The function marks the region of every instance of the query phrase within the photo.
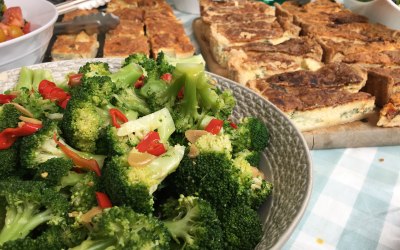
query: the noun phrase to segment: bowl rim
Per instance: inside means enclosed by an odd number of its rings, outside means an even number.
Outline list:
[[[308,183],[305,195],[301,205],[299,206],[299,210],[294,218],[272,247],[271,249],[276,250],[280,250],[288,241],[303,217],[308,206],[311,197],[313,186],[313,164],[309,148],[304,137],[300,131],[295,125],[287,116],[287,115],[272,103],[266,99],[261,95],[253,90],[241,84],[229,79],[211,72],[207,71],[206,67],[206,73],[214,78],[218,78],[231,84],[243,90],[251,92],[256,95],[264,102],[268,103],[268,105],[285,118],[286,121],[291,125],[293,129],[295,134],[300,138],[301,143],[306,150],[305,159],[309,167],[307,169],[308,178],[307,183]],[[52,62],[48,62],[29,65],[30,68],[44,67],[49,64],[57,63],[61,65],[67,64],[71,62],[77,63],[81,63],[97,61],[102,61],[114,63],[122,63],[124,58],[116,57],[118,58],[91,58],[81,59],[67,60]],[[4,71],[3,73],[7,72],[21,69],[21,67],[17,67],[12,69]],[[0,85],[0,93],[4,92],[3,91]]]
[[[0,43],[0,49],[5,47],[11,44],[28,39],[45,30],[51,26],[55,23],[58,17],[58,13],[54,5],[50,2],[46,0],[36,0],[34,1],[40,2],[48,6],[52,9],[53,9],[54,14],[53,15],[49,22],[48,22],[44,25],[33,31],[16,38],[3,42]]]

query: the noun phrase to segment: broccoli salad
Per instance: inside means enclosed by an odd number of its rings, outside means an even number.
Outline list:
[[[198,59],[171,62],[162,52],[154,60],[143,54],[133,54],[126,58],[118,70],[111,72],[108,63],[99,61],[88,62],[80,67],[78,71],[69,73],[63,80],[55,80],[50,70],[22,68],[16,85],[0,95],[0,249],[72,249],[76,250],[113,249],[254,249],[263,236],[262,224],[257,211],[272,191],[272,185],[259,168],[262,152],[268,145],[269,133],[262,120],[256,117],[246,117],[235,123],[230,119],[236,100],[230,90],[220,90],[206,73],[203,63],[192,62]]]

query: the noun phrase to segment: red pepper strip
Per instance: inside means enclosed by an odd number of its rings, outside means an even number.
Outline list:
[[[50,81],[46,80],[42,80],[39,85],[38,87],[39,93],[43,96],[45,96],[49,94],[52,89],[56,87],[56,84]]]
[[[140,89],[139,88],[143,87],[144,83],[144,75],[142,75],[134,84],[134,88]]]
[[[165,81],[167,82],[171,82],[172,78],[172,74],[168,73],[164,73],[166,74],[163,74],[160,78]]]
[[[13,128],[7,128],[0,132],[0,149],[6,149],[11,147],[18,137],[27,136],[32,134],[38,131],[42,126],[43,125],[37,124],[27,123],[25,122],[21,127]]]
[[[184,95],[184,88],[183,86],[179,92],[178,91],[177,98],[179,99],[183,99]]]
[[[76,73],[78,74],[73,74],[69,75],[69,79],[68,84],[70,87],[76,86],[81,84],[81,79],[83,76],[83,74],[81,73]]]
[[[235,123],[231,122],[230,121],[230,126],[235,129],[239,128],[238,127]]]
[[[66,107],[71,97],[72,96],[68,95],[67,98],[66,97],[63,101],[59,102],[58,103],[58,104],[61,108],[66,109]]]
[[[111,208],[112,206],[112,204],[107,194],[100,192],[95,192],[96,196],[97,202],[100,208],[104,209],[107,208]]]
[[[109,113],[111,117],[112,125],[117,128],[119,128],[121,127],[119,123],[117,122],[119,121],[123,123],[129,122],[126,116],[119,110],[114,108],[111,108],[109,111]]]
[[[0,94],[0,104],[10,103],[13,99],[17,97],[16,95],[4,94]]]
[[[165,146],[161,143],[159,142],[160,138],[158,132],[152,131],[151,131],[142,139],[136,147],[139,152],[146,152],[153,155],[158,156],[166,152]]]
[[[215,135],[219,133],[223,126],[223,120],[216,119],[212,119],[209,123],[205,128],[206,131]]]
[[[54,140],[63,152],[66,155],[70,158],[77,167],[79,167],[87,169],[91,171],[93,171],[98,175],[96,176],[101,176],[101,171],[99,166],[96,160],[92,159],[86,159],[80,156],[76,153],[74,152],[65,145],[58,140],[57,141],[56,134],[54,134],[53,138]]]

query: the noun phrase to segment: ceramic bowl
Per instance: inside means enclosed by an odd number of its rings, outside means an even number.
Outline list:
[[[344,6],[354,12],[368,17],[371,22],[380,23],[390,28],[400,30],[400,6],[396,5],[392,0],[374,0],[366,2],[363,2],[355,0],[343,0]]]
[[[268,127],[270,135],[269,145],[264,152],[260,166],[269,181],[273,182],[274,188],[272,193],[260,208],[259,212],[263,225],[264,235],[256,249],[281,249],[289,238],[304,213],[311,194],[312,180],[312,167],[310,155],[305,141],[301,134],[290,120],[277,108],[258,94],[239,84],[215,74],[208,73],[217,83],[220,89],[231,89],[237,101],[233,116],[235,120],[245,116],[255,116],[261,118]],[[79,60],[61,61],[34,65],[30,68],[45,68],[51,70],[55,79],[63,79],[66,74],[77,70],[88,61],[104,61],[109,63],[111,71],[118,69],[123,59],[99,59],[85,60]],[[14,86],[18,78],[20,68],[0,73],[0,93]]]
[[[6,70],[18,67],[35,64],[41,62],[53,33],[53,28],[58,16],[55,6],[48,1],[44,0],[4,0],[7,7],[19,6],[21,7],[24,19],[31,23],[31,32],[20,37],[0,43],[0,72]]]

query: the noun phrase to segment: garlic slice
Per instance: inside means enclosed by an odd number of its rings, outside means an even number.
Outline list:
[[[128,162],[130,166],[135,167],[143,167],[147,165],[152,161],[157,158],[157,157],[151,154],[147,153],[138,152],[136,148],[133,148],[129,153],[128,158]]]
[[[208,132],[204,130],[189,130],[185,131],[185,136],[188,140],[191,143],[195,143],[198,139],[199,138],[204,135],[208,134]]]

